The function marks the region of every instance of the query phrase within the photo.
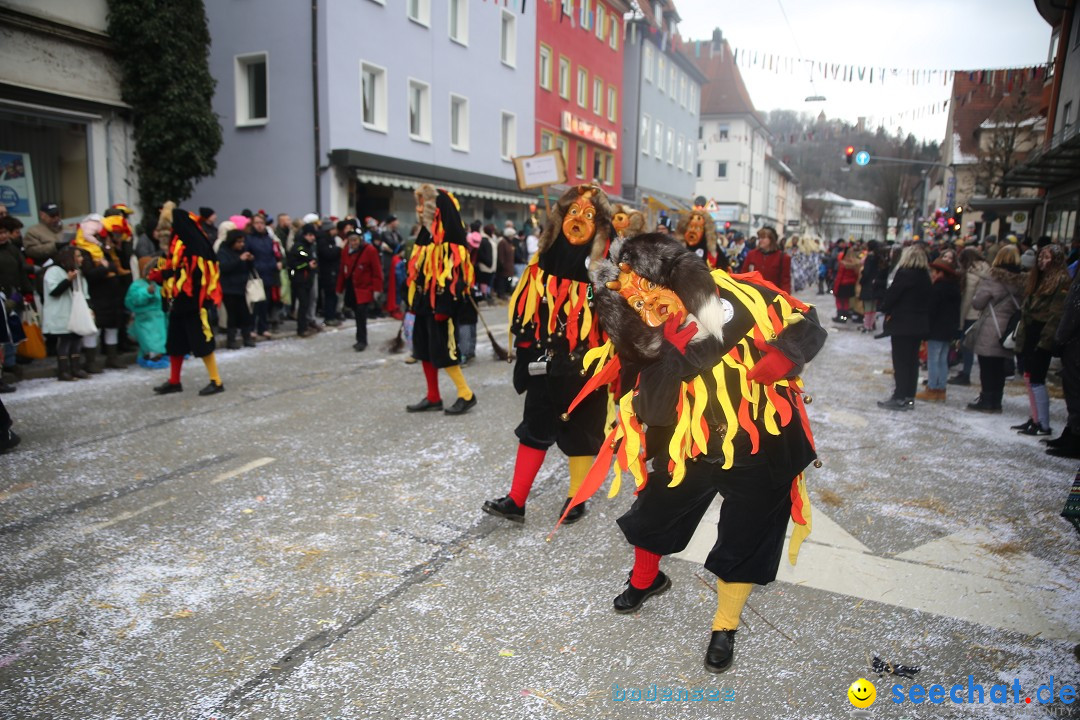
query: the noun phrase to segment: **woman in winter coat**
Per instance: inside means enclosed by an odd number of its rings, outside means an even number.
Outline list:
[[[859,284],[860,288],[859,297],[863,304],[863,325],[860,329],[861,332],[873,332],[876,328],[877,305],[885,291],[887,281],[888,267],[881,251],[880,243],[876,240],[870,240],[867,245],[867,253],[862,265]]]
[[[927,337],[929,329],[928,306],[931,284],[925,251],[919,245],[912,245],[904,249],[899,262],[897,271],[880,304],[880,311],[886,315],[884,329],[891,337],[895,388],[892,397],[885,401],[878,401],[878,406],[889,410],[911,410],[916,392],[919,363],[918,357],[920,342]]]
[[[1053,440],[1046,441],[1048,455],[1075,459],[1080,458],[1080,282],[1074,277],[1067,296],[1065,308],[1055,336],[1055,341],[1060,351],[1062,367],[1062,383],[1067,413],[1067,423],[1061,435]]]
[[[83,260],[81,251],[71,244],[59,249],[54,263],[47,268],[43,280],[43,302],[42,333],[56,336],[57,380],[66,381],[89,377],[80,365],[80,352],[83,338],[68,329],[73,299],[73,288],[77,287],[85,297],[89,298],[89,285],[80,272]]]
[[[972,302],[980,284],[990,274],[991,266],[983,258],[982,254],[974,248],[966,248],[959,254],[958,263],[962,279],[961,320],[961,333],[966,334],[969,329],[980,317],[980,310],[973,307]],[[971,343],[964,343],[961,349],[962,367],[959,373],[949,380],[948,384],[964,386],[970,385],[970,376],[976,353],[967,347]]]
[[[999,250],[992,266],[980,280],[971,302],[972,311],[979,313],[975,327],[971,328],[965,342],[978,357],[980,373],[981,391],[975,401],[967,405],[968,409],[986,413],[1000,414],[1002,410],[1002,399],[1006,373],[1006,362],[1014,354],[1001,346],[1001,339],[1008,321],[1021,305],[1024,295],[1025,275],[1021,270],[1019,253],[1014,245],[1006,245]]]
[[[366,322],[368,315],[368,305],[375,300],[377,295],[381,296],[383,291],[383,276],[379,253],[364,237],[354,230],[348,234],[346,244],[341,251],[340,267],[337,277],[336,291],[344,294],[344,306],[353,310],[356,320],[356,330],[354,348],[358,352],[366,349],[368,343]]]
[[[131,282],[130,259],[132,253],[130,240],[125,242],[121,236],[105,231],[102,219],[97,215],[90,215],[81,222],[73,243],[80,250],[83,257],[81,271],[88,284],[96,325],[103,330],[107,368],[121,369],[126,366],[120,361],[118,349],[119,329],[127,325],[127,313],[124,304],[127,289]],[[96,365],[98,346],[98,336],[84,338],[83,344],[86,348],[86,370],[91,373],[102,372]]]
[[[241,230],[233,229],[228,231],[218,250],[218,259],[220,271],[220,281],[227,318],[227,349],[238,349],[241,345],[237,338],[238,329],[245,347],[255,347],[255,342],[252,336],[253,326],[253,316],[249,310],[246,298],[247,283],[254,269],[254,254],[245,249],[246,240]]]
[[[843,244],[837,259],[837,271],[834,283],[834,293],[837,312],[834,322],[843,323],[847,322],[852,313],[850,306],[851,298],[855,296],[855,288],[859,275],[860,262],[853,244]]]
[[[958,275],[953,263],[943,257],[930,264],[931,284],[928,308],[928,332],[927,355],[928,377],[927,390],[916,395],[917,399],[935,402],[946,402],[946,384],[948,377],[948,350],[958,333],[962,295]]]
[[[253,310],[255,317],[255,332],[268,339],[270,338],[270,305],[276,298],[280,299],[281,289],[281,274],[282,264],[275,249],[276,240],[267,230],[264,216],[256,215],[251,221],[244,249],[252,254],[254,261],[254,269],[263,281],[267,300],[256,304]]]
[[[1056,244],[1044,246],[1038,253],[1035,268],[1028,273],[1025,299],[1021,307],[1021,318],[1015,334],[1015,347],[1022,352],[1025,384],[1027,385],[1031,415],[1026,423],[1014,427],[1020,434],[1045,436],[1051,434],[1049,419],[1049,397],[1045,385],[1046,377],[1055,344],[1055,334],[1064,310],[1070,280],[1061,246]]]

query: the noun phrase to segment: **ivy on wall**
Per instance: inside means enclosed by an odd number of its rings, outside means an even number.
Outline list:
[[[156,218],[158,208],[167,200],[181,202],[191,196],[196,181],[213,174],[216,168],[216,156],[222,144],[221,124],[211,105],[216,83],[209,71],[208,58],[211,41],[203,0],[108,0],[108,31],[113,40],[122,78],[122,98],[132,109],[136,162],[139,179],[139,201],[145,218]]]

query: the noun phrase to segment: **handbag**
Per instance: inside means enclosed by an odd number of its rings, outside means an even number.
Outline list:
[[[263,282],[259,276],[252,271],[251,275],[247,281],[245,288],[245,297],[249,311],[251,311],[256,303],[265,302],[266,298],[265,288]]]
[[[81,290],[81,277],[72,288],[72,297],[71,310],[68,322],[68,331],[83,337],[97,334],[98,330],[91,311],[85,296]]]
[[[32,309],[28,308],[23,312],[22,325],[26,338],[17,348],[17,355],[32,360],[38,360],[46,358],[46,348],[38,314]]]
[[[1016,347],[1015,338],[1015,334],[1021,320],[1022,314],[1020,306],[1010,293],[1010,297],[1016,307],[1016,309],[1008,321],[1004,330],[1000,335],[1000,343],[1003,349],[1015,351]]]
[[[976,341],[987,316],[985,313],[981,313],[978,319],[966,329],[960,342],[961,348],[970,352],[974,352]]]

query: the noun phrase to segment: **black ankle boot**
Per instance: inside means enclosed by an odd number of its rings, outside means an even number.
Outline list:
[[[627,614],[637,611],[648,597],[661,594],[671,587],[671,579],[662,572],[658,573],[652,584],[647,589],[639,589],[634,587],[628,578],[626,589],[613,600],[614,611],[621,614]]]
[[[575,523],[587,514],[587,502],[582,502],[569,511],[563,523],[567,525]],[[562,517],[562,515],[571,501],[571,498],[567,498],[564,503],[560,511],[559,516]]]
[[[508,496],[497,499],[485,501],[482,507],[483,511],[489,514],[509,520],[518,523],[523,523],[525,518],[525,507],[517,505],[515,501]]]
[[[732,666],[736,630],[713,631],[705,657],[704,664],[706,670],[713,673],[723,673]]]

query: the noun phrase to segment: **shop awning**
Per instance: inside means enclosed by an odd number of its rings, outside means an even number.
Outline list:
[[[651,209],[662,209],[677,212],[686,212],[692,209],[690,203],[667,195],[651,194],[643,198]]]
[[[465,197],[473,197],[497,201],[529,205],[537,202],[537,196],[466,185],[433,182],[432,184],[455,195]],[[361,170],[356,170],[356,179],[362,183],[410,189],[415,189],[420,183],[431,182],[426,179],[402,175]]]
[[[1029,157],[1025,163],[1010,170],[1001,182],[1004,187],[1015,187],[1050,188],[1080,179],[1080,133],[1076,132],[1076,124],[1063,134],[1059,143],[1043,151]]]

